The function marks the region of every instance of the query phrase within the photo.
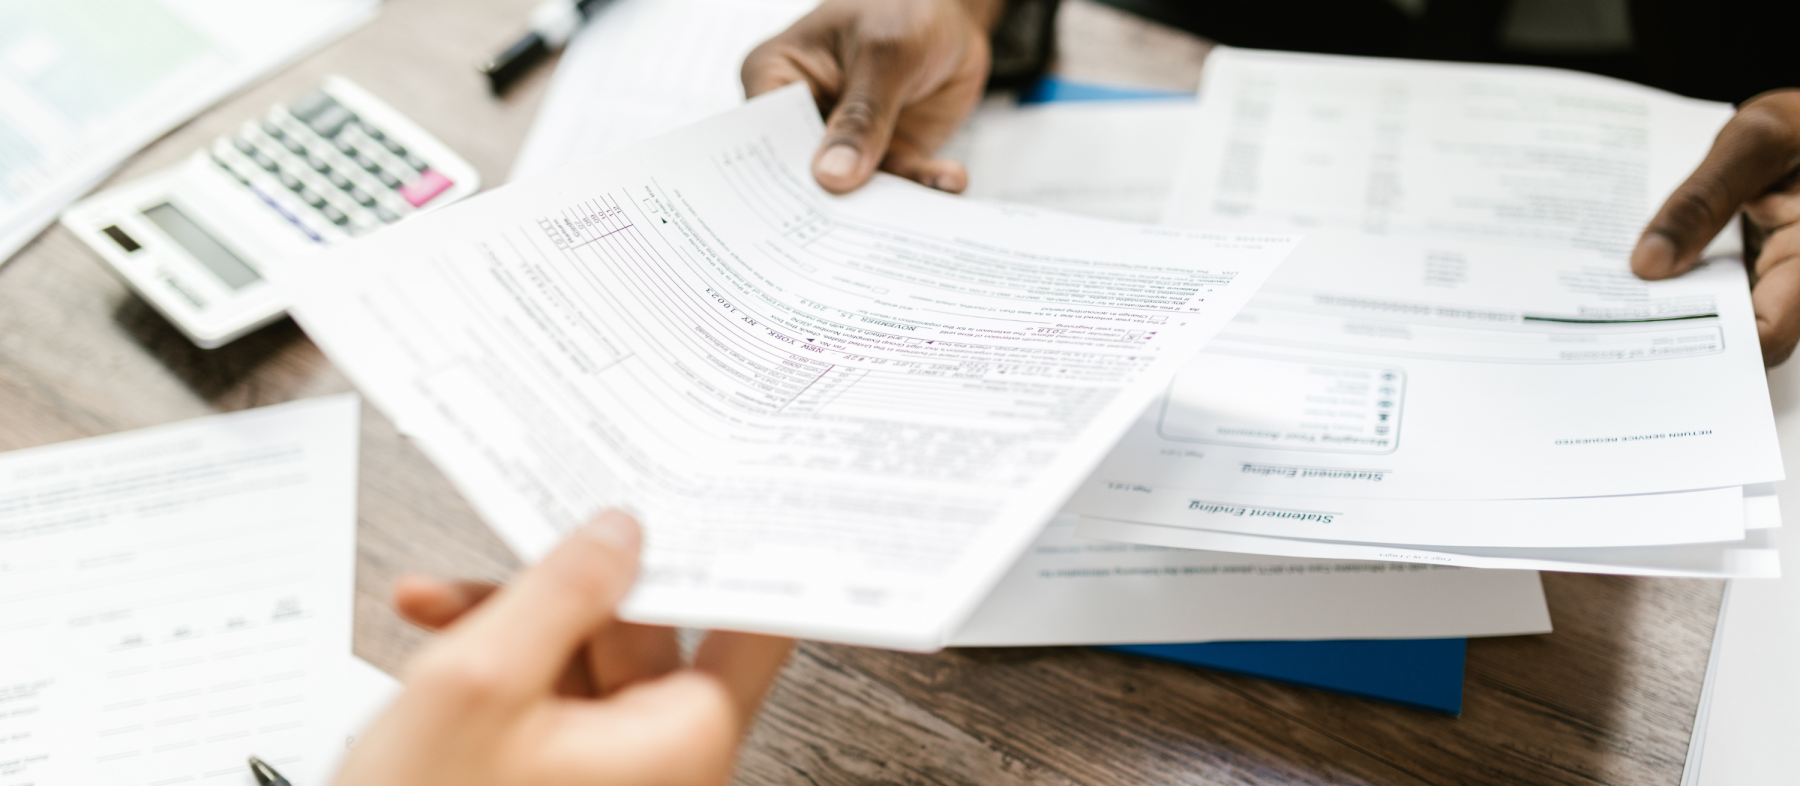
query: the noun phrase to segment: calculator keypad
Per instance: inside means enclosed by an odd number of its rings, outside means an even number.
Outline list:
[[[450,178],[430,167],[429,162],[322,90],[295,102],[291,107],[275,107],[263,121],[246,123],[237,135],[219,140],[212,148],[212,160],[318,243],[342,235],[357,236],[398,220],[424,206],[455,185]]]

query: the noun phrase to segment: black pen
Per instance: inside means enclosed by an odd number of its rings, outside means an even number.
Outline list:
[[[610,0],[548,0],[533,10],[530,19],[530,31],[513,44],[482,66],[481,71],[488,77],[493,95],[500,96],[523,76],[552,53],[562,48],[580,25]]]
[[[250,756],[248,762],[253,775],[260,786],[291,786],[290,782],[281,775],[272,767],[255,756]]]

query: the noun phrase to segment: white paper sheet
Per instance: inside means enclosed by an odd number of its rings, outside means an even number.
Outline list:
[[[638,621],[764,631],[909,648],[939,647],[1104,451],[1197,346],[1227,320],[1292,246],[1293,239],[1185,233],[970,203],[885,175],[847,198],[830,198],[812,181],[809,165],[824,128],[804,86],[794,86],[663,138],[472,200],[303,265],[280,270],[305,329],[439,463],[521,556],[541,556],[570,528],[608,505],[632,505],[649,530],[643,578],[623,612]]]
[[[1025,106],[999,101],[984,103],[939,155],[962,161],[970,174],[966,197],[1032,205],[1092,216],[1145,223],[1158,222],[1173,187],[1176,173],[1172,164],[1197,119],[1198,106],[1189,100],[1130,100],[1053,103]]]
[[[111,783],[246,782],[248,754],[262,756],[301,783],[324,783],[319,731],[334,726],[342,667],[351,657],[358,402],[354,396],[337,396],[0,455],[0,717],[0,784],[46,786]]]
[[[401,693],[403,686],[398,680],[360,658],[352,657],[344,658],[336,683],[331,715],[323,720],[316,736],[318,741],[309,757],[309,762],[317,762],[318,766],[310,766],[306,780],[290,777],[294,784],[312,783],[329,784],[351,748],[357,743],[365,730]],[[283,776],[290,775],[284,768]]]
[[[1791,783],[1800,768],[1800,722],[1794,714],[1794,701],[1800,694],[1800,580],[1791,576],[1775,580],[1732,580],[1725,598],[1682,784],[1686,786],[1774,786]],[[1769,372],[1778,426],[1789,458],[1800,457],[1800,367],[1788,363]],[[1789,527],[1787,532],[1773,533],[1790,565],[1800,560],[1800,542]],[[1800,505],[1799,488],[1793,480],[1777,484],[1778,494],[1791,510]]]
[[[1650,546],[1737,541],[1745,535],[1744,500],[1740,487],[1663,494],[1516,500],[1391,500],[1236,493],[1207,489],[1097,482],[1089,479],[1064,509],[1099,517],[1279,537],[1482,548],[1594,548],[1620,546]]]
[[[1489,499],[1601,496],[1715,488],[1776,480],[1782,474],[1743,267],[1724,261],[1662,283],[1638,281],[1622,263],[1601,264],[1581,253],[1458,244],[1453,252],[1414,238],[1369,238],[1322,232],[1311,235],[1243,313],[1175,380],[1163,405],[1150,410],[1104,464],[1097,481],[1261,494],[1409,499]],[[1374,532],[1337,539],[1407,540]],[[1436,284],[1451,263],[1457,273],[1451,285]],[[1171,450],[1201,455],[1171,462]]]
[[[1084,517],[1077,524],[1076,535],[1088,538],[1171,547],[1325,559],[1365,559],[1465,567],[1563,571],[1606,574],[1714,578],[1764,578],[1780,576],[1780,561],[1775,542],[1779,529],[1746,530],[1744,540],[1723,543],[1603,548],[1480,548],[1344,542],[1258,536],[1182,527]]]
[[[0,2],[0,264],[36,235],[67,205],[96,184],[134,152],[234,90],[374,17],[378,0],[58,0],[51,2],[4,0]]]
[[[1218,47],[1209,54],[1201,88],[1203,119],[1183,155],[1177,186],[1164,221],[1174,225],[1246,225],[1290,231],[1339,228],[1372,234],[1582,251],[1622,261],[1660,201],[1699,163],[1733,110],[1728,104],[1700,101],[1605,77],[1553,69],[1286,53]]]
[[[957,646],[1013,646],[1185,642],[1231,640],[1290,640],[1465,637],[1546,633],[1552,629],[1539,577],[1532,571],[1462,570],[1415,564],[1257,556],[1098,541],[1074,536],[1074,517],[1057,517],[951,640]]]
[[[579,31],[563,54],[554,77],[512,171],[513,181],[554,172],[567,164],[624,147],[735,107],[745,99],[740,74],[744,58],[754,47],[788,27],[817,4],[816,0],[611,0]]]

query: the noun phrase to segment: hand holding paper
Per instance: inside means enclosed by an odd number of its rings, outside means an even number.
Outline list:
[[[340,786],[575,783],[716,785],[729,778],[738,742],[790,649],[791,641],[744,634],[715,634],[702,643],[694,668],[682,668],[673,629],[647,629],[618,622],[613,615],[636,575],[641,534],[630,516],[613,510],[574,531],[564,543],[507,589],[467,592],[414,580],[400,596],[401,606],[416,621],[447,631],[416,657],[408,672],[408,690],[362,735],[335,781]]]
[[[866,184],[878,168],[941,190],[960,193],[968,180],[961,163],[934,158],[938,147],[948,140],[980,99],[990,66],[988,35],[1004,7],[1000,0],[915,0],[904,3],[863,0],[829,0],[786,31],[758,47],[745,59],[743,74],[746,94],[752,97],[795,82],[806,83],[829,113],[826,134],[811,167],[818,182],[832,193],[846,193]]]
[[[1753,293],[1764,363],[1772,366],[1786,361],[1800,340],[1800,264],[1800,198],[1800,89],[1767,93],[1746,103],[1720,133],[1706,159],[1663,205],[1630,256],[1635,273],[1652,281],[1686,273],[1700,261],[1702,251],[1740,210],[1749,221],[1747,259],[1754,259]]]

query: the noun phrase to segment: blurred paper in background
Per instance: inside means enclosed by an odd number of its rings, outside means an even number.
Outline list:
[[[221,98],[373,17],[378,0],[0,0],[0,263],[36,236],[65,206],[97,184],[130,155]]]

